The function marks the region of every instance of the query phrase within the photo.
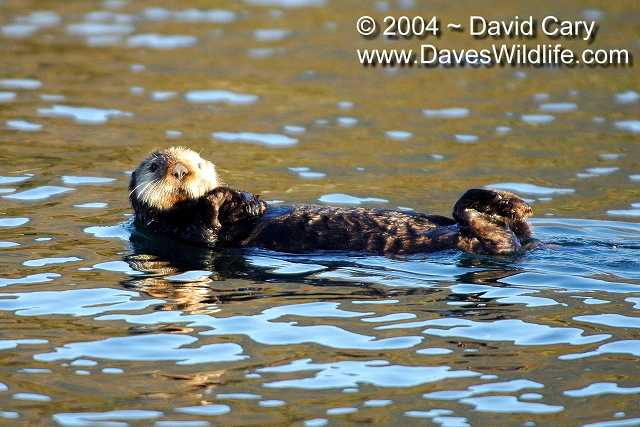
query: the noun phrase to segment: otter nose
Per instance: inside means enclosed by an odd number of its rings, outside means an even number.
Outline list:
[[[173,176],[177,179],[182,180],[183,177],[188,174],[188,170],[187,167],[180,163],[176,163],[173,168],[172,172]]]

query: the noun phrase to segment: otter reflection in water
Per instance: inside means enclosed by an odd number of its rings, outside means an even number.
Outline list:
[[[131,254],[124,258],[131,268],[144,274],[134,275],[123,281],[122,285],[164,301],[157,309],[186,311],[192,313],[215,313],[222,309],[223,305],[242,302],[245,311],[250,303],[256,312],[274,305],[291,304],[291,300],[378,300],[389,297],[417,296],[435,301],[461,301],[469,303],[469,309],[476,309],[475,304],[488,301],[478,297],[484,292],[456,294],[449,287],[432,286],[437,282],[487,285],[521,272],[509,258],[485,257],[449,251],[440,255],[456,268],[448,278],[427,273],[423,276],[406,266],[393,267],[397,261],[382,265],[361,253],[356,256],[344,256],[344,252],[303,255],[286,255],[258,250],[233,249],[214,250],[205,246],[199,246],[158,235],[134,231],[131,236]],[[271,270],[284,260],[302,267],[307,263],[312,268],[284,273]],[[405,260],[410,263],[428,258],[422,255]],[[394,283],[411,283],[406,286],[387,286]],[[455,305],[456,316],[460,314],[461,307]],[[318,275],[318,264],[326,268]],[[256,256],[261,260],[256,264],[251,260]],[[353,277],[350,272],[357,272]]]
[[[174,147],[155,152],[142,161],[131,177],[129,197],[135,212],[134,226],[155,233],[160,233],[218,249],[233,247],[256,247],[284,252],[301,253],[322,250],[346,250],[388,255],[418,253],[457,248],[470,253],[487,254],[512,254],[521,251],[533,237],[527,220],[532,212],[530,206],[516,195],[508,192],[479,189],[468,190],[456,203],[453,209],[453,219],[442,216],[380,209],[324,207],[311,205],[283,207],[269,206],[256,195],[231,189],[219,181],[214,165],[190,149]]]
[[[259,278],[261,273],[249,268],[242,254],[235,250],[214,251],[206,247],[192,245],[162,236],[151,236],[134,230],[130,239],[132,253],[124,258],[131,268],[145,274],[133,276],[122,283],[126,288],[132,288],[164,301],[163,310],[187,310],[191,312],[205,311],[210,313],[212,308],[228,299],[236,299],[237,290],[223,291],[209,285],[213,281],[234,278],[242,278],[246,277]],[[199,271],[202,273],[179,280],[173,280],[172,276],[187,272]]]
[[[217,311],[220,305],[236,301],[263,300],[270,298],[285,298],[291,295],[304,294],[306,298],[314,296],[320,299],[345,297],[354,298],[380,298],[386,296],[388,292],[384,288],[373,286],[363,286],[359,283],[343,284],[328,291],[324,280],[312,277],[315,270],[302,272],[295,274],[280,275],[271,273],[268,268],[251,265],[250,254],[246,250],[233,248],[217,250],[204,246],[198,246],[161,236],[133,231],[130,240],[132,253],[123,258],[131,268],[145,274],[132,276],[122,282],[123,286],[165,301],[161,306],[163,310],[186,310],[190,312],[208,312]],[[325,260],[321,263],[330,269],[346,266],[354,266],[350,258],[339,258],[332,260]],[[297,259],[296,262],[306,262],[317,263],[316,259]],[[184,272],[189,273],[177,277]]]

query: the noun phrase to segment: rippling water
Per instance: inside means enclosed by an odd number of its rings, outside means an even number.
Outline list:
[[[4,424],[208,426],[213,425],[343,425],[352,423],[466,425],[640,425],[640,377],[635,373],[640,355],[640,200],[640,91],[636,70],[416,70],[364,69],[356,64],[354,48],[373,46],[355,35],[352,23],[362,14],[436,13],[443,19],[464,20],[468,10],[494,17],[497,8],[468,1],[432,4],[420,1],[255,0],[214,2],[40,2],[0,1],[0,195],[0,418]],[[483,186],[513,190],[534,204],[536,236],[546,244],[521,257],[479,257],[452,251],[422,256],[391,258],[340,253],[293,255],[256,250],[218,253],[132,233],[127,196],[128,173],[149,150],[177,144],[188,145],[215,162],[226,183],[261,194],[272,203],[295,202],[392,207],[446,214],[464,188]],[[587,8],[582,3],[541,1],[533,9],[524,1],[500,5],[500,15],[548,14],[599,19],[598,46],[629,48],[638,56],[640,10],[633,0]],[[467,48],[469,40],[453,37],[442,42]]]

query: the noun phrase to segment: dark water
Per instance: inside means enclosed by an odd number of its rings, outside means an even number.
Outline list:
[[[470,11],[492,17],[551,13],[566,17],[596,17],[602,25],[595,46],[626,48],[638,56],[640,11],[637,1],[599,2],[448,2],[303,0],[75,2],[5,0],[0,2],[0,347],[0,422],[7,425],[118,426],[284,425],[423,424],[450,426],[481,425],[640,425],[638,360],[640,356],[640,207],[640,90],[637,69],[563,70],[413,70],[364,69],[356,63],[354,48],[385,46],[357,37],[352,24],[362,14],[438,14],[443,19],[463,20]],[[216,163],[224,181],[275,202],[338,203],[407,208],[445,214],[463,189],[486,185],[512,189],[533,202],[536,236],[547,244],[524,256],[512,258],[477,257],[452,251],[399,259],[332,253],[297,256],[260,251],[214,253],[167,241],[131,237],[127,191],[128,173],[150,149],[178,144],[190,146]],[[461,36],[442,41],[461,48],[471,42]]]

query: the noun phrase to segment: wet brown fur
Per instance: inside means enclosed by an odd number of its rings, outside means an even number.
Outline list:
[[[316,250],[349,250],[393,254],[427,252],[454,247],[457,234],[454,221],[444,217],[379,209],[325,207],[308,205],[289,208],[279,215],[259,221],[249,237],[241,244],[289,252],[308,252]]]

